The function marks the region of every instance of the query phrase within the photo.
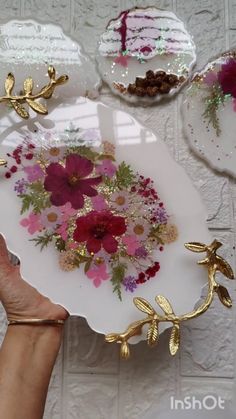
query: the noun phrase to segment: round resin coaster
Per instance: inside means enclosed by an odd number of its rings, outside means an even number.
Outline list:
[[[169,97],[176,93],[188,78],[196,59],[195,48],[192,38],[187,31],[183,23],[174,13],[153,7],[141,8],[137,7],[123,12],[115,19],[110,20],[105,31],[100,37],[97,58],[98,66],[101,76],[108,84],[114,93],[119,95],[129,102],[138,103],[153,103],[165,97]]]
[[[128,114],[84,98],[66,101],[50,111],[47,117],[37,121],[18,121],[18,115],[12,114],[14,123],[10,128],[8,118],[2,118],[1,132],[0,158],[7,163],[0,167],[0,196],[1,206],[0,231],[6,239],[9,250],[21,260],[21,273],[25,279],[55,302],[61,304],[72,314],[85,317],[92,328],[100,333],[119,332],[141,315],[133,304],[133,297],[142,297],[154,304],[155,295],[160,294],[168,298],[177,314],[191,311],[201,294],[202,287],[207,281],[206,270],[196,265],[196,255],[185,249],[184,243],[195,240],[206,244],[211,241],[205,221],[206,215],[200,196],[184,171],[171,157],[165,144],[151,132],[136,121]],[[160,332],[169,327],[169,323],[161,323]],[[147,338],[145,332],[137,337],[136,341]]]
[[[235,51],[230,51],[209,62],[202,71],[195,74],[187,91],[184,97],[182,108],[182,112],[184,123],[184,132],[191,147],[197,154],[208,162],[214,169],[236,176],[236,140],[235,136],[236,116],[236,90],[235,86],[236,70],[236,56]]]
[[[65,34],[59,25],[38,23],[34,20],[13,20],[6,23],[0,23],[0,92],[4,93],[4,86],[8,73],[13,73],[15,77],[14,94],[18,95],[23,91],[24,85],[24,81],[31,76],[34,82],[33,91],[36,92],[48,83],[48,77],[47,70],[48,66],[52,65],[56,68],[57,74],[68,74],[69,80],[65,86],[59,86],[54,95],[62,100],[66,97],[86,96],[93,98],[98,96],[98,89],[100,85],[100,78],[96,70],[95,66],[77,42]],[[9,113],[10,109],[1,105],[0,109],[1,115],[5,112]]]

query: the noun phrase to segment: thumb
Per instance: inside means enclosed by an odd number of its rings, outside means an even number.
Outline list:
[[[5,240],[4,239],[2,235],[0,233],[0,270],[3,265],[10,265],[10,263],[8,251]]]

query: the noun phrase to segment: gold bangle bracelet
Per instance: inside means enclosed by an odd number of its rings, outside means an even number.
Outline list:
[[[9,319],[8,323],[9,327],[11,325],[50,325],[55,326],[60,325],[64,325],[65,321],[66,320],[47,319],[41,319],[33,318],[31,319]]]

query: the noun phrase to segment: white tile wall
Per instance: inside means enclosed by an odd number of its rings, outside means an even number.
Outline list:
[[[156,419],[162,403],[168,401],[171,395],[183,396],[191,394],[201,397],[207,394],[216,393],[228,400],[235,399],[235,340],[236,336],[235,309],[228,311],[216,301],[214,305],[205,315],[183,327],[182,334],[182,348],[180,353],[174,360],[167,352],[167,332],[162,337],[159,346],[151,351],[143,342],[134,347],[132,359],[128,362],[120,362],[116,348],[105,344],[102,336],[97,335],[89,329],[84,320],[73,318],[69,320],[66,328],[64,341],[52,377],[44,419],[142,419],[150,409],[156,410]],[[104,28],[109,19],[116,16],[120,11],[135,5],[145,5],[152,4],[175,11],[183,19],[195,38],[198,56],[197,67],[201,68],[210,57],[231,46],[236,42],[236,0],[164,0],[160,1],[92,0],[0,0],[0,20],[13,17],[30,17],[61,24],[64,29],[75,36],[89,54],[94,55],[98,35]],[[128,111],[150,128],[157,132],[168,145],[173,156],[183,165],[202,195],[208,210],[209,225],[215,237],[220,238],[225,245],[224,255],[235,267],[236,188],[235,181],[224,176],[215,173],[190,152],[182,136],[179,110],[180,96],[166,104],[145,109],[131,107],[118,98],[111,95],[108,88],[104,86],[101,92],[101,97],[104,102]],[[3,337],[5,330],[5,316],[1,309],[0,314],[0,336]],[[236,283],[231,284],[231,292],[235,298]]]

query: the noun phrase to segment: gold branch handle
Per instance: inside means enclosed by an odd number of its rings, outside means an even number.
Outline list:
[[[128,359],[130,355],[130,346],[128,341],[131,337],[142,334],[142,329],[145,324],[149,324],[147,335],[147,342],[149,346],[153,346],[158,342],[159,334],[158,327],[160,322],[168,322],[172,323],[172,327],[169,344],[169,348],[171,355],[175,355],[179,349],[180,341],[180,323],[197,317],[207,311],[211,305],[216,292],[222,304],[229,308],[232,307],[232,301],[226,288],[216,282],[216,273],[220,272],[229,279],[234,279],[234,274],[229,264],[220,256],[215,252],[223,245],[215,239],[209,246],[196,242],[186,243],[185,246],[188,250],[199,253],[206,252],[206,257],[197,263],[200,265],[206,265],[208,272],[208,293],[203,303],[196,309],[191,312],[178,316],[176,316],[168,299],[161,295],[156,296],[155,301],[164,313],[164,316],[157,313],[150,303],[143,298],[139,297],[134,298],[133,302],[138,309],[147,315],[144,319],[131,323],[125,331],[120,334],[116,333],[112,333],[105,336],[105,341],[111,343],[116,342],[120,344],[120,354],[123,359]]]
[[[49,83],[45,86],[40,89],[38,93],[33,93],[34,82],[31,77],[26,78],[23,84],[23,90],[22,94],[18,95],[11,94],[13,90],[15,83],[15,78],[13,74],[9,73],[5,81],[5,95],[0,97],[0,103],[7,102],[16,112],[21,118],[25,119],[29,119],[29,113],[23,104],[27,104],[34,112],[44,115],[48,114],[48,111],[45,105],[38,101],[39,98],[50,99],[56,87],[63,84],[67,82],[69,78],[67,75],[63,75],[57,78],[56,77],[56,71],[53,66],[49,66],[48,69]]]

